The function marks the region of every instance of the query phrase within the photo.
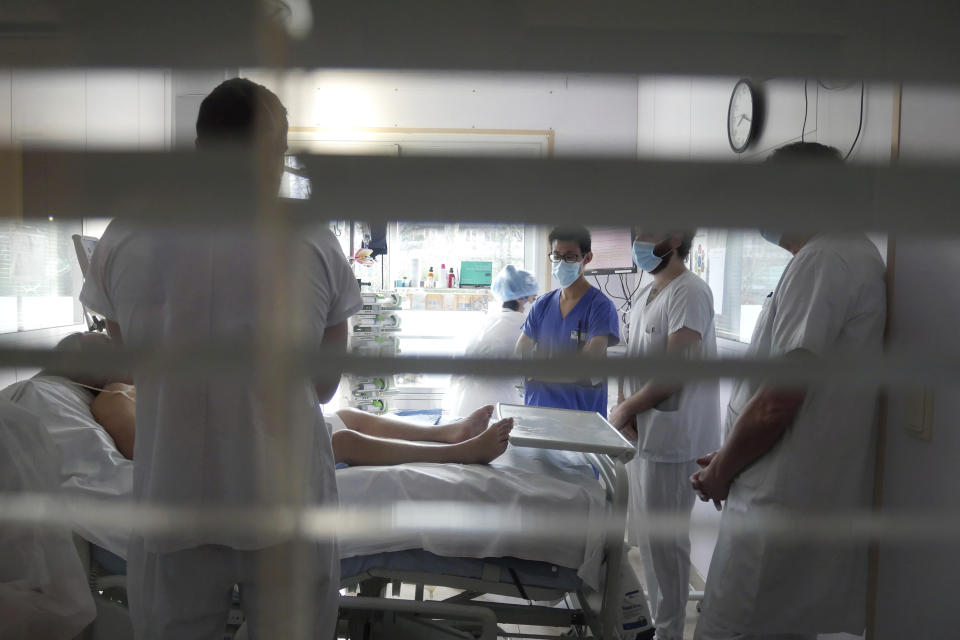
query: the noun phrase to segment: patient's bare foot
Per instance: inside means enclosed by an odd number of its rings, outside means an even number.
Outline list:
[[[494,409],[493,405],[486,405],[476,410],[468,416],[459,421],[438,427],[436,428],[445,430],[442,440],[449,443],[453,444],[466,441],[479,435],[484,432],[488,425]]]
[[[504,453],[508,445],[508,438],[513,426],[513,418],[507,418],[489,426],[479,435],[471,439],[455,445],[455,461],[467,464],[487,464]]]

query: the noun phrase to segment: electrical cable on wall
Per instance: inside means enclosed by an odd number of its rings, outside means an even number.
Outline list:
[[[616,308],[620,315],[620,319],[624,326],[626,335],[623,343],[628,343],[630,322],[629,320],[633,299],[640,288],[644,274],[641,271],[638,275],[637,284],[628,294],[626,276],[623,274],[617,274],[621,287],[622,295],[613,294],[609,289],[609,281],[612,274],[608,274],[602,284],[597,274],[593,276],[597,288],[604,292],[610,299],[623,302]]]
[[[805,132],[808,116],[808,109],[809,105],[808,96],[808,79],[805,78],[804,83],[804,113],[803,122],[801,130],[801,142],[805,142]]]
[[[853,152],[860,137],[862,129],[864,110],[865,81],[861,81],[860,104],[859,122],[857,132],[852,144],[846,155],[844,156],[844,160],[847,160]]]
[[[844,156],[845,161],[851,156],[860,138],[862,131],[864,113],[865,81],[861,79],[860,102],[859,119],[857,131],[854,139],[848,151]],[[828,91],[841,90],[846,89],[853,85],[853,82],[834,84],[828,84],[818,78],[818,85]],[[805,95],[806,93],[806,82],[805,84]],[[806,123],[806,112],[804,121]]]

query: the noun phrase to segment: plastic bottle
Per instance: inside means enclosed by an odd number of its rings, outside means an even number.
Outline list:
[[[450,267],[447,276],[447,287],[451,289],[456,288],[456,276],[453,267]]]
[[[430,267],[426,278],[426,288],[434,288],[436,285],[436,278],[433,267]]]

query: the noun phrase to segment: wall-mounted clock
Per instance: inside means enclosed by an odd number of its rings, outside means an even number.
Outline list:
[[[734,86],[729,103],[727,120],[728,140],[732,150],[737,153],[745,151],[758,135],[762,124],[763,114],[763,108],[762,97],[758,90],[746,79],[742,79]]]

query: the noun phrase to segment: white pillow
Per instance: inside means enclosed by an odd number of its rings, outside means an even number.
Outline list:
[[[0,398],[7,399],[34,414],[46,428],[58,451],[61,486],[67,493],[96,498],[128,498],[132,496],[133,478],[133,462],[123,457],[116,447],[111,437],[95,420],[90,409],[94,394],[65,378],[53,376],[39,376],[14,384],[0,391]],[[75,529],[85,538],[125,558],[128,533],[114,530],[94,532],[79,526]]]

